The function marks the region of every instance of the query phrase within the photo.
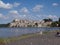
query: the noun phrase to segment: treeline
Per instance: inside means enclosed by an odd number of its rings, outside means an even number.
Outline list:
[[[10,23],[6,24],[0,24],[0,27],[8,27]]]
[[[52,22],[53,20],[49,18],[47,19],[43,19],[45,23],[46,22]]]
[[[59,17],[58,21],[56,21],[52,22],[51,27],[60,27],[60,19]]]
[[[46,22],[52,22],[51,25],[48,26],[52,27],[60,27],[60,19],[59,17],[58,21],[54,21],[50,18],[46,19],[43,19],[45,23]]]

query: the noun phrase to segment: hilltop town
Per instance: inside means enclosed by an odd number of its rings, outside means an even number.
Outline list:
[[[0,24],[0,27],[60,27],[60,19],[59,17],[58,21],[52,21],[54,20],[47,18],[49,19],[44,19],[40,21],[41,20],[27,20],[19,19],[15,19],[10,22],[6,24]]]
[[[50,26],[52,22],[51,20],[45,22],[44,20],[40,21],[36,21],[28,20],[22,20],[16,19],[12,21],[9,25],[9,27],[50,27]]]

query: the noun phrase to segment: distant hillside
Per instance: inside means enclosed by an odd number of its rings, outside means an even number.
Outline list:
[[[0,24],[0,27],[8,27],[10,23],[6,24]]]

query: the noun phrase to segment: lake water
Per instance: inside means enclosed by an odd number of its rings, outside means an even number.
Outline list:
[[[43,31],[56,30],[60,30],[60,28],[58,27],[53,27],[55,28],[51,27],[46,27],[42,28],[44,27],[39,28],[35,27],[37,28],[0,28],[0,38],[4,38],[8,37],[19,36],[23,34],[34,33],[38,32]]]

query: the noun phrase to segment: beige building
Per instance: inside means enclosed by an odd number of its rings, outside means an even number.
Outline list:
[[[51,25],[52,22],[48,22],[40,21],[33,21],[29,20],[31,21],[27,20],[22,20],[16,19],[14,20],[10,23],[9,27],[46,27],[50,25]]]

